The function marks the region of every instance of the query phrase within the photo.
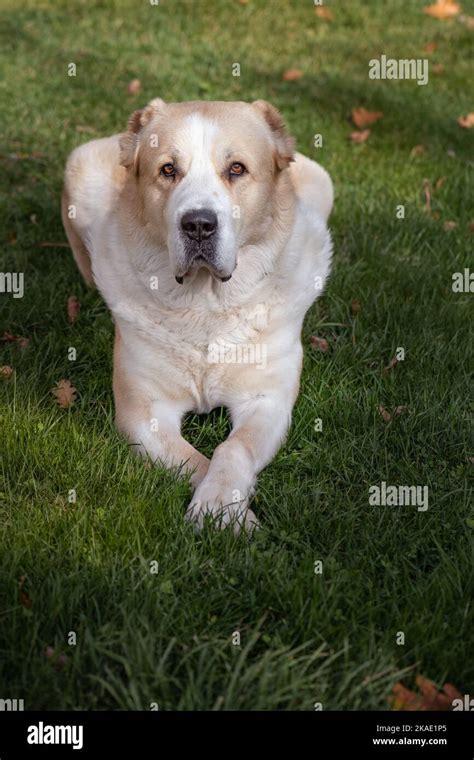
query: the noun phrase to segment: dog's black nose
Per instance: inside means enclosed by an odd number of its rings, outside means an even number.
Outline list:
[[[213,211],[205,209],[200,209],[187,212],[183,216],[181,220],[181,227],[185,234],[192,240],[200,242],[210,237],[216,232],[218,223],[216,214]]]

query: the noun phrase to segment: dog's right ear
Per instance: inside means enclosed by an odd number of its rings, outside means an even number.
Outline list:
[[[164,101],[160,98],[156,98],[149,103],[145,108],[133,112],[128,121],[128,131],[122,134],[119,141],[120,147],[120,164],[127,168],[132,167],[136,173],[138,156],[139,140],[139,135],[142,129],[146,126],[153,116],[159,114],[165,105]]]

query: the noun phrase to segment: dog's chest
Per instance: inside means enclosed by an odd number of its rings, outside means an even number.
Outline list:
[[[245,388],[246,382],[243,376],[256,371],[259,375],[266,366],[268,341],[271,330],[271,311],[268,305],[259,303],[222,312],[201,310],[181,309],[169,312],[133,309],[133,324],[129,312],[121,308],[120,318],[127,317],[127,335],[134,343],[134,355],[139,365],[140,374],[146,375],[152,384],[162,385],[163,380],[182,397],[189,397],[195,410],[200,413],[205,413],[218,406],[226,403],[228,397],[239,393],[239,387]],[[150,388],[150,393],[157,393],[159,388]]]

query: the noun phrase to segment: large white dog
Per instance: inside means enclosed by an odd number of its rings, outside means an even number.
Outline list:
[[[331,240],[326,224],[334,196],[330,177],[318,164],[297,153],[279,113],[268,102],[192,102],[167,104],[158,98],[130,116],[127,133],[89,142],[73,151],[67,163],[62,206],[64,226],[84,280],[97,285],[115,320],[114,377],[113,381],[117,426],[140,452],[169,467],[177,467],[190,476],[194,492],[185,516],[201,528],[207,515],[220,526],[250,529],[258,521],[248,505],[259,472],[271,461],[285,437],[298,391],[302,362],[301,328],[305,313],[323,289],[330,270]],[[233,431],[208,460],[182,437],[180,428],[183,415],[190,410],[205,413],[221,405],[229,408]]]

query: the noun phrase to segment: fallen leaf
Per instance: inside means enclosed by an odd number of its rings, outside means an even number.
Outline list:
[[[438,179],[435,184],[435,189],[438,190],[442,187],[444,183],[447,178],[448,177],[444,176]]]
[[[469,457],[468,460],[469,463],[474,464],[474,457]]]
[[[131,80],[129,84],[127,89],[129,94],[132,95],[136,95],[140,93],[141,89],[141,83],[139,79],[135,78],[135,79]]]
[[[446,231],[450,231],[458,227],[458,223],[455,221],[451,221],[447,220],[449,221],[445,221],[443,225],[443,229]]]
[[[394,407],[393,412],[394,415],[398,415],[402,414],[407,410],[407,406],[405,405],[399,405]]]
[[[459,16],[459,21],[465,25],[468,29],[474,30],[474,17],[463,15]]]
[[[4,332],[4,333],[0,338],[0,342],[17,342],[20,348],[26,348],[29,344],[29,339],[20,336],[14,335],[8,332]]]
[[[454,0],[439,0],[434,4],[423,7],[423,12],[427,15],[440,20],[451,18],[460,13],[462,7]]]
[[[421,156],[425,154],[425,149],[424,145],[420,144],[419,144],[415,146],[414,146],[411,151],[410,153],[410,157],[417,157]]]
[[[352,142],[357,143],[362,143],[366,141],[370,135],[370,131],[371,130],[367,129],[366,130],[358,131],[354,131],[350,134],[350,138]]]
[[[361,304],[359,300],[358,299],[354,299],[351,303],[351,311],[354,316],[358,314],[360,312],[361,308]]]
[[[76,296],[69,296],[67,303],[67,310],[68,322],[73,325],[77,320],[80,310],[80,304]]]
[[[434,42],[428,42],[423,48],[423,52],[430,54],[434,52],[437,48],[437,44]]]
[[[298,80],[303,77],[304,73],[302,70],[296,69],[290,69],[286,71],[285,71],[283,75],[283,81],[294,81]]]
[[[19,592],[20,602],[22,606],[28,609],[31,609],[33,603],[27,592],[24,589],[24,585],[26,580],[26,576],[24,575],[19,578],[18,586]]]
[[[381,416],[385,422],[390,422],[392,418],[392,416],[382,405],[378,405],[378,410]]]
[[[351,112],[352,122],[353,120],[354,125],[360,129],[370,125],[382,118],[384,116],[383,112],[373,112],[369,111],[362,107],[357,108],[353,108]]]
[[[441,692],[438,690],[434,683],[420,675],[415,680],[419,691],[413,691],[408,689],[399,682],[392,689],[393,697],[388,697],[392,710],[425,711],[446,711],[452,709],[452,703],[454,699],[463,699],[460,693],[451,683],[445,683]]]
[[[51,390],[56,399],[56,402],[60,408],[65,409],[69,408],[73,404],[76,399],[76,390],[69,380],[63,379],[57,382],[56,387]]]
[[[330,9],[326,7],[322,6],[320,6],[315,8],[315,15],[319,18],[324,19],[322,20],[332,21],[333,19],[333,15]]]
[[[462,115],[458,117],[457,122],[460,127],[468,129],[474,126],[474,112],[469,112],[466,116],[462,116]]]
[[[37,225],[37,215],[35,214],[31,214],[30,217],[29,217],[32,224]]]
[[[58,671],[61,671],[68,663],[68,659],[66,655],[60,653],[56,654],[54,647],[48,646],[45,650],[45,655],[47,659],[51,661],[52,666]]]
[[[444,73],[444,65],[445,64],[439,63],[432,65],[431,69],[434,74],[439,75],[443,73]]]
[[[12,376],[13,372],[13,368],[7,365],[5,365],[0,367],[0,377],[6,378],[10,378]]]
[[[315,349],[323,352],[327,352],[329,348],[328,340],[313,335],[310,339],[311,346]]]
[[[390,359],[390,360],[388,364],[383,370],[384,374],[386,374],[391,370],[397,366],[398,362],[398,360],[396,356],[395,356]]]
[[[468,225],[468,230],[472,233],[474,233],[474,220],[472,220]]]

